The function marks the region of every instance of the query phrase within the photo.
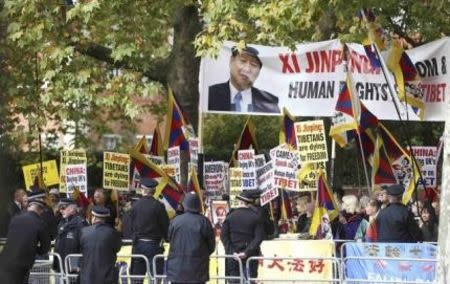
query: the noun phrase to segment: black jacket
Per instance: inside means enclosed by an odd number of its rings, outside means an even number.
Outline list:
[[[169,228],[169,234],[170,248],[168,256],[167,276],[169,281],[185,283],[188,282],[205,282],[209,280],[209,256],[215,249],[215,238],[212,226],[209,220],[205,217],[195,213],[188,212],[175,217],[172,221]]]
[[[245,252],[247,257],[260,255],[260,245],[264,237],[264,230],[260,215],[251,208],[237,208],[232,211],[228,215],[223,223],[220,237],[225,249],[226,254],[230,254],[242,252]]]
[[[389,205],[380,211],[377,217],[378,242],[398,242],[409,243],[422,241],[422,235],[417,223],[414,219],[413,214],[408,209],[408,207],[400,203],[394,203]]]
[[[159,242],[162,239],[167,239],[167,235],[169,224],[169,218],[167,213],[163,204],[155,199],[151,196],[144,196],[133,204],[130,214],[130,218],[132,221],[132,227],[133,237],[135,240],[140,239],[151,239]]]
[[[50,236],[50,239],[53,240],[56,238],[57,232],[58,222],[55,216],[52,208],[48,206],[46,206],[41,216],[42,219],[46,225]]]
[[[115,263],[117,258],[117,254],[121,247],[121,241],[120,234],[113,228],[109,224],[101,222],[88,227],[83,228],[81,232],[81,252],[83,256],[80,275],[80,282],[84,284],[102,284],[117,283],[118,272],[115,267]]]
[[[50,248],[50,238],[45,223],[38,214],[32,211],[27,211],[12,218],[7,236],[7,241],[0,257],[0,264],[4,267],[10,267],[14,268],[21,267],[29,269],[34,265],[36,254],[46,254]]]
[[[60,222],[58,226],[58,231],[56,239],[54,251],[59,254],[64,266],[65,257],[69,254],[73,254],[81,252],[80,240],[82,227],[83,228],[89,225],[87,223],[82,217],[75,215],[67,218],[63,218]],[[60,271],[57,260],[55,261],[53,266],[56,271]]]
[[[230,97],[230,89],[229,82],[213,85],[209,87],[208,104],[208,110],[213,111],[233,111],[235,110],[234,106],[231,102]],[[275,96],[265,91],[253,87],[251,88],[252,96],[252,112],[280,113],[280,110],[278,106],[278,97]]]

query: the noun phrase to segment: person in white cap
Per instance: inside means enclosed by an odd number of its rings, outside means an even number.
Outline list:
[[[109,209],[99,206],[94,206],[92,210],[92,226],[86,227],[82,229],[80,242],[81,244],[81,252],[83,256],[80,274],[80,283],[86,284],[113,283],[117,283],[118,279],[118,271],[115,265],[117,258],[117,254],[121,247],[121,238],[120,234],[117,230],[106,223],[106,220],[110,215]]]
[[[37,254],[47,254],[50,248],[50,237],[47,231],[47,227],[41,217],[44,211],[45,203],[39,199],[32,199],[29,203],[27,212],[14,216],[10,223],[7,237],[7,241],[3,250],[0,256],[0,279],[2,283],[24,283],[28,277],[30,271],[35,261]]]

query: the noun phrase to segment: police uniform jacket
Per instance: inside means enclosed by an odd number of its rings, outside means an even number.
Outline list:
[[[168,265],[167,276],[169,281],[185,283],[190,282],[205,282],[209,280],[209,256],[215,249],[215,238],[212,226],[209,220],[204,216],[197,213],[187,212],[174,218],[171,223],[169,229],[169,233],[170,248],[168,256]]]
[[[415,242],[422,241],[421,232],[415,220],[413,215],[406,206],[400,203],[392,203],[380,211],[377,217],[378,241],[381,242]]]
[[[53,241],[56,237],[57,233],[58,222],[55,216],[52,208],[48,206],[46,206],[41,216],[42,219],[46,225],[47,226],[51,241],[52,239]]]
[[[143,239],[150,239],[158,242],[162,239],[167,239],[167,236],[169,224],[169,218],[163,204],[151,196],[144,196],[133,204],[130,213],[130,218],[133,222],[132,227],[133,236],[134,240]]]
[[[115,267],[115,263],[117,258],[116,254],[117,254],[121,247],[121,241],[120,234],[108,224],[103,222],[100,222],[88,227],[83,228],[81,232],[81,252],[83,256],[80,275],[80,282],[84,284],[102,284],[117,283],[118,272]]]
[[[55,252],[59,254],[63,262],[68,254],[81,253],[80,239],[81,235],[81,230],[88,225],[86,221],[81,216],[75,215],[67,218],[63,218],[60,222],[58,226],[58,231],[55,244]],[[54,269],[59,270],[58,262],[56,260],[54,263]]]
[[[50,248],[50,238],[45,223],[38,214],[32,211],[28,211],[21,214],[14,216],[9,226],[9,230],[7,236],[7,241],[0,257],[0,264],[4,267],[21,267],[30,269],[33,265],[37,254],[44,254],[48,252]]]
[[[226,253],[229,254],[244,252],[247,257],[260,255],[260,245],[264,237],[264,230],[260,215],[259,213],[251,208],[242,207],[231,211],[226,218],[223,224],[220,237],[225,249]]]

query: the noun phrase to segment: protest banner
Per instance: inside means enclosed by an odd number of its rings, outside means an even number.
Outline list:
[[[211,212],[210,217],[211,215],[211,222],[213,226],[216,236],[220,236],[220,231],[222,227],[222,225],[229,211],[229,209],[227,201],[213,200],[210,207],[211,208]]]
[[[256,172],[258,188],[261,192],[271,189],[275,188],[274,171],[273,161],[270,161],[263,166],[257,169]]]
[[[250,149],[248,150],[239,150],[238,153],[238,162],[239,166],[242,170],[242,190],[252,190],[257,188],[256,176],[255,167],[255,157],[254,159],[255,154],[254,149]]]
[[[130,160],[130,156],[127,154],[118,153],[110,152],[104,152],[103,159],[103,188],[110,189],[125,191],[129,191]]]
[[[437,147],[433,146],[412,146],[412,152],[415,157],[416,161],[417,161],[422,174],[422,178],[424,179],[425,183],[425,188],[430,189],[437,189],[437,170],[436,166],[437,154]],[[423,182],[419,178],[418,184],[423,186]]]
[[[321,171],[326,175],[326,162],[320,162],[316,163],[309,163],[301,164],[301,168],[298,173],[299,177],[299,191],[302,192],[313,191],[317,190],[317,182]],[[303,174],[302,171],[303,167],[306,167],[305,171]],[[300,176],[303,175],[304,173],[304,176]]]
[[[189,142],[190,161],[190,162],[197,172],[198,172],[198,153],[199,143],[198,138],[191,138],[190,137]],[[190,173],[190,169],[189,167],[189,171]]]
[[[220,199],[223,193],[225,193],[225,166],[223,161],[218,161],[214,162],[204,162],[204,172],[205,194],[209,200],[214,199]]]
[[[345,80],[346,73],[342,59],[343,45],[338,39],[328,41],[300,44],[296,45],[294,51],[287,47],[273,47],[248,44],[257,50],[262,64],[260,72],[254,83],[255,92],[263,91],[275,97],[278,101],[278,110],[287,109],[293,116],[328,117],[333,116],[341,82]],[[425,121],[444,121],[446,105],[448,101],[450,74],[447,70],[447,58],[450,53],[450,38],[446,37],[435,41],[406,51],[422,78],[420,85],[423,91],[425,100]],[[347,44],[349,52],[348,66],[355,82],[355,89],[362,101],[369,110],[380,119],[387,120],[399,120],[386,81],[380,68],[373,68],[362,44]],[[236,112],[231,107],[231,103],[217,107],[217,92],[229,94],[230,63],[231,49],[238,44],[232,42],[225,42],[217,58],[202,57],[199,78],[200,108],[202,112],[238,114],[279,115],[280,111],[275,113],[271,110],[247,108],[242,112]],[[399,103],[402,119],[419,120],[419,118],[410,107],[402,103],[396,97],[395,102]]]
[[[230,206],[232,208],[236,208],[238,205],[238,201],[235,197],[242,192],[243,188],[242,182],[243,178],[243,170],[240,168],[229,168],[230,184],[230,194],[229,192]]]
[[[172,166],[174,167],[176,172],[174,177],[177,183],[180,183],[181,179],[181,174],[180,170],[181,164],[181,159],[180,155],[181,155],[179,146],[175,146],[175,147],[168,148],[167,153],[167,164]]]
[[[300,158],[302,163],[311,163],[324,162],[328,161],[328,156],[326,138],[323,120],[316,120],[312,121],[308,121],[296,122],[294,125],[297,141],[297,145]]]
[[[68,165],[83,165],[87,166],[87,160],[86,153],[84,149],[79,149],[77,150],[61,150],[60,153],[60,179],[59,188],[60,192],[66,192],[66,186],[65,167]]]
[[[55,160],[50,160],[42,162],[42,173],[44,182],[46,186],[54,185],[59,183],[59,178],[57,165]],[[22,167],[26,189],[30,190],[37,176],[40,175],[41,164],[38,163],[27,165]]]
[[[274,164],[274,182],[276,187],[294,191],[298,191],[299,188],[297,176],[297,171],[299,163],[297,154],[294,152],[286,149],[286,144],[284,144],[271,149],[270,152],[271,158]]]
[[[436,259],[437,248],[435,245],[424,243],[366,243],[350,242],[345,244],[346,252],[346,257],[357,257],[346,261],[346,279],[361,279],[377,281],[389,281],[393,283],[413,282],[428,283],[435,283],[436,269],[436,263],[427,261],[421,261],[417,259]],[[403,260],[395,260],[399,258],[407,258]],[[373,259],[364,259],[364,257],[368,257]],[[380,259],[388,257],[392,259]]]
[[[65,166],[65,182],[67,191],[67,195],[69,198],[72,194],[75,188],[78,188],[80,192],[84,193],[87,197],[87,174],[86,165],[84,164],[69,164]]]

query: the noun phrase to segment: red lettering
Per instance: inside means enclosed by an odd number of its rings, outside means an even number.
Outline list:
[[[294,73],[294,71],[290,65],[289,62],[289,54],[279,54],[279,57],[283,66],[282,67],[282,72],[285,73]]]

